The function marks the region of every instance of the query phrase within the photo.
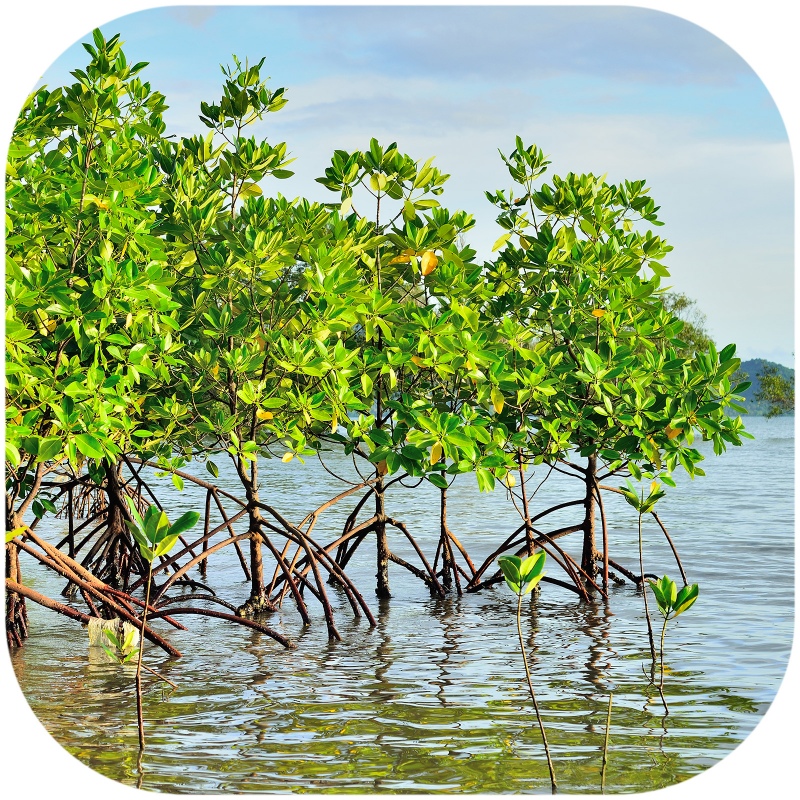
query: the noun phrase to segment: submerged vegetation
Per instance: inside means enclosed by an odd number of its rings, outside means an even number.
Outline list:
[[[31,600],[80,621],[119,618],[174,657],[180,652],[150,626],[156,618],[182,629],[174,616],[200,614],[261,630],[287,648],[293,644],[261,621],[290,597],[305,624],[311,624],[310,599],[320,604],[331,640],[340,638],[326,586],[339,586],[355,616],[376,619],[346,569],[358,547],[375,548],[377,598],[391,598],[390,565],[410,571],[435,596],[482,591],[518,570],[518,602],[536,579],[563,587],[585,602],[609,599],[611,583],[630,581],[646,596],[644,568],[615,561],[603,493],[622,493],[654,518],[673,550],[686,589],[686,574],[653,500],[608,483],[630,477],[674,486],[673,471],[704,475],[695,439],[711,440],[716,455],[748,436],[737,413],[742,384],[730,380],[740,364],[732,344],[720,349],[677,314],[684,306],[662,286],[670,245],[650,228],[662,225],[643,180],[611,184],[592,174],[544,177],[549,163],[540,148],[517,139],[505,162],[513,188],[488,193],[502,231],[487,262],[466,244],[474,217],[440,205],[447,177],[434,166],[372,139],[363,151],[336,150],[320,183],[334,194],[330,204],[265,195],[266,185],[291,177],[287,147],[248,136],[253,124],[286,104],[285,90],[268,88],[260,61],[225,68],[221,99],[200,105],[205,133],[178,139],[165,135],[166,99],[139,77],[146,64],[129,65],[118,41],[95,31],[88,64],[68,87],[36,90],[26,102],[13,133],[7,168],[6,621],[9,647],[21,647],[27,635],[25,601]],[[361,479],[294,522],[267,501],[273,465],[314,457],[326,468],[331,450],[350,456]],[[473,473],[481,492],[504,490],[520,514],[517,530],[486,533],[489,556],[476,563],[447,523],[447,491],[456,475]],[[440,535],[434,553],[427,553],[386,501],[388,487],[426,481],[439,489]],[[201,582],[216,553],[233,546],[250,587],[247,597],[217,597]],[[177,493],[188,480],[205,491],[205,509],[186,513],[170,528],[150,475],[170,474]],[[26,587],[20,565],[21,551],[67,580],[65,605]],[[575,477],[575,500],[544,509],[533,504],[537,490],[554,471]],[[314,532],[321,514],[338,503],[352,503],[343,531],[329,541]],[[65,518],[69,533],[54,546],[35,532],[46,514]],[[229,458],[241,487],[235,494],[218,485],[220,460]],[[581,557],[575,560],[558,541],[569,535],[582,539]],[[546,518],[568,508],[575,522],[552,530]],[[412,564],[393,550],[395,540],[407,542],[417,557]],[[207,479],[183,469],[191,462],[206,463]],[[561,573],[540,575],[545,552]],[[175,608],[175,587],[192,590]],[[185,537],[200,519],[203,534]]]

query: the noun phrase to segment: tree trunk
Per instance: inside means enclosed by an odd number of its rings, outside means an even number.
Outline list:
[[[7,642],[10,649],[13,645],[19,647],[28,636],[27,617],[25,598],[17,592],[11,591],[6,591],[6,622]],[[12,542],[8,542],[5,547],[6,576],[17,584],[22,584],[22,579],[19,562],[19,548]],[[22,522],[17,520],[15,515],[11,515],[11,519],[7,521],[7,530],[14,530]]]
[[[107,532],[110,539],[110,546],[105,549],[106,554],[105,561],[92,571],[112,587],[126,591],[130,580],[130,547],[129,536],[125,523],[126,515],[123,509],[126,493],[121,483],[120,464],[105,463],[105,467],[108,503],[107,508]]]
[[[442,557],[442,585],[446,593],[451,592],[453,587],[453,572],[454,568],[452,551],[449,540],[447,526],[447,489],[442,488],[440,491],[440,537]]]
[[[250,562],[250,579],[251,587],[249,599],[237,609],[237,615],[244,617],[250,617],[258,613],[275,610],[275,606],[269,601],[265,590],[262,546],[263,540],[262,536],[263,520],[257,504],[259,500],[258,467],[256,460],[249,463],[249,474],[243,461],[239,459],[234,462],[248,501]]]
[[[251,534],[250,545],[251,599],[264,598],[264,578],[261,529],[262,517],[257,507],[251,510],[249,514],[249,530]],[[256,493],[253,500],[258,503],[258,494]]]
[[[377,552],[376,595],[380,598],[390,598],[390,594],[388,570],[389,558],[389,550],[386,529],[386,516],[383,478],[381,476],[375,484],[376,512],[377,520],[376,524]]]
[[[525,475],[523,470],[522,451],[518,449],[517,453],[518,463],[518,471],[520,483],[525,531],[527,554],[532,557],[535,548],[533,528],[531,524],[525,481]]]
[[[585,480],[585,498],[584,502],[585,514],[583,524],[583,546],[581,564],[581,568],[594,579],[598,575],[597,559],[602,557],[595,544],[595,507],[596,503],[594,489],[597,466],[596,455],[589,456]]]

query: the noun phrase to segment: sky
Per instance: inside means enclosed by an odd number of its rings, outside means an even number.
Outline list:
[[[619,7],[232,7],[194,6],[143,10],[100,26],[107,36],[120,32],[130,61],[150,61],[143,76],[168,98],[168,131],[180,135],[206,132],[198,118],[200,101],[220,98],[222,64],[231,63],[231,54],[256,60],[265,55],[270,87],[286,86],[289,105],[252,129],[254,135],[286,143],[295,160],[292,180],[265,182],[264,191],[331,202],[336,198],[315,181],[329,163],[333,149],[365,149],[372,135],[421,161],[436,155],[436,165],[451,176],[441,202],[474,214],[478,223],[467,239],[483,258],[501,231],[483,191],[511,186],[497,150],[511,151],[515,135],[540,146],[552,160],[551,173],[593,172],[614,181],[645,178],[666,225],[658,231],[675,247],[667,262],[673,275],[668,283],[696,301],[718,346],[736,342],[742,359],[761,357],[793,366],[793,181],[791,151],[781,116],[767,89],[746,61],[712,33],[682,18],[651,9]],[[88,58],[78,42],[56,59],[41,79],[51,87],[72,81],[68,73]]]
[[[98,23],[107,34],[121,32],[130,59],[151,61],[145,75],[169,100],[168,124],[176,134],[202,131],[196,117],[200,100],[218,98],[222,64],[234,53],[256,59],[264,55],[272,86],[286,86],[289,104],[261,130],[272,142],[286,141],[295,157],[295,178],[275,184],[283,193],[327,200],[331,196],[312,179],[322,173],[334,148],[365,148],[371,136],[394,142],[418,160],[437,155],[437,165],[452,175],[442,199],[450,208],[463,207],[480,220],[471,242],[485,254],[497,234],[492,210],[482,193],[509,184],[496,150],[511,150],[516,133],[544,148],[556,173],[592,171],[613,180],[646,178],[666,226],[658,230],[676,247],[669,260],[674,287],[697,300],[718,343],[737,342],[741,358],[763,357],[793,366],[794,218],[793,166],[781,112],[800,142],[796,77],[800,71],[791,6],[784,1],[640,0],[660,11],[622,5],[604,7],[591,0],[577,8],[566,5],[464,8],[169,7],[114,17],[154,4],[157,0],[81,0],[55,5],[45,0],[27,0],[0,8],[1,151],[21,103],[42,75],[52,87],[86,58],[79,44]],[[8,789],[64,798],[133,797],[135,792],[89,771],[52,742],[25,705],[6,658],[0,658],[4,722],[0,729],[0,760]],[[800,674],[796,657],[773,709],[734,754],[709,771],[657,796],[684,798],[781,796],[784,781],[793,780]],[[747,55],[747,61],[714,33]]]

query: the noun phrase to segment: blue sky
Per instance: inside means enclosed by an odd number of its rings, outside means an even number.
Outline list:
[[[272,86],[286,86],[289,104],[253,131],[274,141],[286,141],[296,159],[294,179],[265,185],[265,190],[322,200],[333,199],[314,179],[322,173],[334,148],[363,149],[373,135],[422,160],[436,154],[438,167],[452,175],[442,199],[446,205],[470,211],[479,220],[470,242],[485,256],[498,234],[492,208],[482,193],[509,185],[496,149],[511,150],[516,133],[545,149],[556,173],[590,171],[618,180],[647,178],[666,225],[661,231],[676,248],[669,259],[673,287],[696,299],[718,344],[737,343],[742,358],[762,357],[793,365],[793,192],[791,155],[785,128],[770,94],[748,64],[726,44],[694,23],[655,10],[618,7],[164,7],[135,13],[101,26],[106,34],[121,32],[130,61],[150,60],[145,76],[168,97],[170,131],[180,134],[204,131],[197,119],[199,101],[219,98],[220,63],[230,63],[232,53],[255,60],[264,55]],[[60,56],[43,77],[52,86],[69,79],[68,71],[86,60],[77,43]]]
[[[286,141],[295,158],[295,177],[264,189],[322,200],[333,199],[313,179],[322,174],[334,148],[362,149],[373,135],[422,160],[436,154],[438,167],[451,174],[442,201],[475,214],[478,223],[470,241],[485,256],[497,235],[493,212],[483,193],[509,184],[496,150],[511,150],[515,134],[542,147],[551,157],[554,173],[591,171],[614,180],[647,178],[666,225],[662,232],[676,248],[669,261],[674,288],[696,299],[717,342],[737,342],[742,358],[761,357],[793,364],[792,162],[786,132],[770,93],[743,59],[713,34],[679,17],[648,9],[616,7],[202,7],[151,8],[101,26],[107,34],[121,32],[130,60],[152,62],[144,75],[167,96],[169,130],[179,134],[199,132],[198,102],[219,97],[220,63],[229,63],[232,52],[255,60],[265,54],[272,86],[286,86],[289,104],[253,131],[274,141]],[[50,86],[69,80],[69,71],[86,59],[76,42],[43,75]]]

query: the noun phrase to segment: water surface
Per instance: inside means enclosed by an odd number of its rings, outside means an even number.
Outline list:
[[[348,569],[378,619],[377,629],[353,618],[345,597],[330,589],[342,642],[329,643],[321,610],[310,598],[313,625],[305,629],[290,602],[265,620],[298,645],[287,651],[263,633],[208,618],[185,615],[186,632],[156,624],[184,654],[176,660],[147,645],[146,662],[180,686],[172,692],[146,677],[145,714],[147,745],[140,777],[132,668],[120,668],[89,652],[87,634],[73,622],[29,603],[31,638],[11,659],[24,694],[44,726],[70,753],[105,776],[150,790],[175,792],[494,793],[550,792],[548,771],[517,648],[514,598],[504,586],[459,598],[434,599],[415,577],[393,563],[389,569],[393,598],[379,603],[374,596],[374,543],[367,538]],[[690,581],[701,584],[700,600],[667,629],[665,691],[671,712],[668,717],[642,671],[651,663],[641,595],[630,585],[612,588],[609,603],[582,604],[572,592],[547,583],[537,599],[524,602],[523,629],[532,673],[562,792],[598,792],[609,692],[614,694],[605,789],[610,792],[642,791],[680,782],[723,759],[755,727],[774,697],[788,662],[793,627],[793,419],[751,418],[746,425],[758,438],[715,459],[709,448],[706,478],[680,480],[658,507],[679,550]],[[449,492],[449,524],[478,563],[520,522],[502,492],[479,495],[471,477],[460,478]],[[305,464],[269,462],[267,501],[294,521],[343,488],[312,459]],[[425,484],[414,490],[394,487],[387,500],[390,515],[404,521],[431,557],[438,537],[438,490]],[[636,516],[618,496],[606,497],[612,557],[638,573]],[[249,592],[232,548],[212,560],[206,580],[225,600],[241,604]],[[645,571],[679,577],[672,554],[652,521],[645,526]],[[532,501],[537,510],[581,494],[578,482],[553,474]],[[316,540],[333,541],[356,500],[353,496],[319,518]],[[56,598],[63,586],[22,554],[25,582]],[[170,492],[170,516],[191,508],[202,511],[203,499],[188,486],[182,495]],[[409,562],[416,558],[400,534],[391,533],[390,546]],[[580,508],[553,515],[551,528],[579,519]],[[344,459],[329,456],[325,463],[354,476]],[[63,533],[58,520],[42,532],[53,542]],[[577,557],[579,535],[560,540]],[[235,492],[233,476],[223,473],[226,484]],[[549,575],[560,578],[556,564],[549,564]]]

